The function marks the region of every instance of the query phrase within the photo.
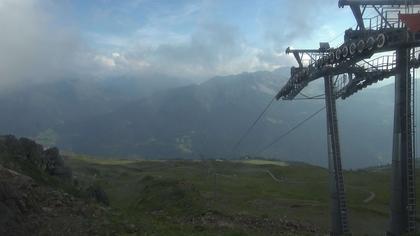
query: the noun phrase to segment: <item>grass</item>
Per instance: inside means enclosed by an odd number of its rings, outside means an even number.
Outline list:
[[[68,164],[72,167],[74,175],[80,180],[99,183],[109,195],[111,206],[116,212],[114,222],[127,222],[137,226],[148,235],[275,235],[264,226],[243,229],[245,225],[214,225],[210,224],[198,225],[190,224],[187,219],[198,217],[209,211],[218,216],[218,220],[239,217],[248,217],[256,220],[269,219],[286,219],[303,224],[312,224],[317,226],[320,232],[327,233],[329,226],[328,172],[324,168],[298,164],[283,165],[282,162],[268,161],[148,161],[100,160],[83,156],[72,156],[67,159]],[[346,171],[344,175],[350,215],[351,230],[354,235],[383,235],[387,228],[389,205],[390,172],[386,170],[371,170]],[[373,191],[376,197],[368,203],[363,202]],[[268,173],[269,170],[279,181],[275,181]],[[305,234],[300,231],[297,235]]]

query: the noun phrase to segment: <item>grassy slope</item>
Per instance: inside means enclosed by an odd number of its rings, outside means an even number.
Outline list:
[[[68,161],[76,176],[80,179],[99,182],[109,195],[112,207],[119,212],[115,215],[117,222],[125,221],[137,225],[141,230],[153,235],[268,235],[263,227],[245,231],[237,227],[195,227],[178,220],[210,210],[225,216],[245,215],[263,219],[285,219],[318,225],[320,232],[327,232],[329,225],[327,171],[319,167],[295,164],[289,166],[250,162],[245,163],[221,161],[134,161],[98,160],[79,156],[69,158]],[[388,219],[389,185],[389,172],[385,170],[345,171],[345,178],[352,232],[356,235],[367,233],[371,235],[380,235],[385,231]],[[369,203],[362,202],[370,195],[370,191],[375,193],[375,198]],[[271,172],[279,181],[274,180],[267,171]]]

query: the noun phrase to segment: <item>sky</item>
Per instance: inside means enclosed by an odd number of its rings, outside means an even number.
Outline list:
[[[337,0],[163,0],[0,0],[0,85],[16,84],[30,80],[37,81],[78,77],[83,78],[101,78],[124,75],[142,76],[149,74],[159,74],[188,79],[198,82],[214,76],[274,69],[295,64],[293,58],[284,53],[285,47],[300,48],[317,48],[320,41],[329,42],[333,45],[342,43],[344,30],[351,27],[355,24],[350,8],[338,8]]]

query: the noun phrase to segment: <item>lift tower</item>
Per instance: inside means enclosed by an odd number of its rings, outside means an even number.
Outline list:
[[[325,75],[324,80],[327,123],[328,155],[329,176],[330,202],[330,208],[332,232],[338,234],[349,233],[347,211],[341,161],[341,156],[336,108],[336,93],[334,92],[333,75]],[[306,75],[310,71],[308,67],[304,67],[303,59],[309,60],[305,64],[305,65],[313,63],[326,55],[328,55],[330,48],[328,43],[320,43],[320,48],[315,50],[311,49],[291,50],[290,48],[286,49],[286,54],[293,54],[299,66],[298,68],[292,67],[291,72],[292,76]],[[298,94],[291,94],[290,99]],[[301,87],[308,85],[304,83],[299,86]],[[296,92],[301,91],[297,89]]]
[[[410,50],[419,39],[419,35],[416,29],[411,29],[409,24],[415,23],[403,19],[408,15],[416,17],[416,12],[412,6],[416,4],[420,4],[420,1],[414,0],[339,0],[339,7],[349,6],[351,9],[357,22],[358,28],[354,33],[355,37],[363,38],[363,34],[368,34],[375,31],[382,33],[389,38],[392,37],[396,46],[395,50],[396,58],[394,119],[393,140],[392,163],[391,205],[390,203],[391,213],[390,224],[388,233],[391,235],[400,235],[406,233],[412,233],[416,231],[415,218],[415,163],[414,128],[414,102],[413,79],[410,74]],[[375,20],[363,18],[365,12],[369,7],[378,13],[378,17]],[[350,35],[354,32],[347,31]],[[417,13],[417,21],[420,21]],[[416,21],[413,17],[411,21]]]
[[[317,51],[311,50],[286,50],[286,53],[293,53],[299,64],[299,68],[292,68],[290,78],[277,95],[276,99],[293,100],[310,82],[324,77],[325,86],[327,114],[329,155],[331,186],[331,199],[332,235],[341,235],[348,232],[347,217],[341,168],[341,163],[335,106],[335,98],[340,97],[344,99],[374,83],[392,76],[396,76],[395,91],[395,97],[393,149],[393,166],[391,216],[389,231],[390,235],[398,235],[415,232],[415,194],[414,173],[415,169],[414,156],[415,148],[413,144],[414,135],[413,80],[410,75],[410,68],[419,68],[419,51],[414,49],[420,46],[420,35],[419,16],[420,0],[339,0],[339,7],[349,6],[354,14],[357,24],[356,29],[345,30],[344,43],[336,48],[321,48]],[[335,76],[342,82],[332,84],[331,80]],[[368,11],[375,13],[375,16],[367,18],[365,16]],[[305,65],[301,62],[305,54],[309,62]],[[375,56],[371,61],[366,60]]]

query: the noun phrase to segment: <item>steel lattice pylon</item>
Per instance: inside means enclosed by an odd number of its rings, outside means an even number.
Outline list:
[[[275,99],[293,100],[310,82],[324,77],[327,113],[328,149],[330,180],[331,212],[331,235],[341,235],[349,233],[349,228],[347,220],[347,211],[342,170],[335,99],[340,98],[345,99],[357,92],[383,79],[395,76],[395,95],[392,176],[391,218],[388,234],[397,235],[416,232],[415,217],[415,146],[413,142],[415,136],[414,127],[414,80],[410,74],[410,69],[420,67],[419,51],[415,49],[420,46],[420,32],[409,30],[402,18],[420,17],[420,0],[339,0],[339,7],[350,6],[357,23],[356,29],[346,30],[343,44],[336,48],[330,48],[328,44],[322,42],[319,49],[299,50],[286,49],[286,54],[292,53],[297,60],[298,68],[292,67],[290,78],[277,95]],[[367,10],[377,14],[370,17],[365,17]],[[334,76],[342,83],[332,84]],[[368,61],[373,56],[377,57]],[[377,56],[381,53],[386,55]]]

